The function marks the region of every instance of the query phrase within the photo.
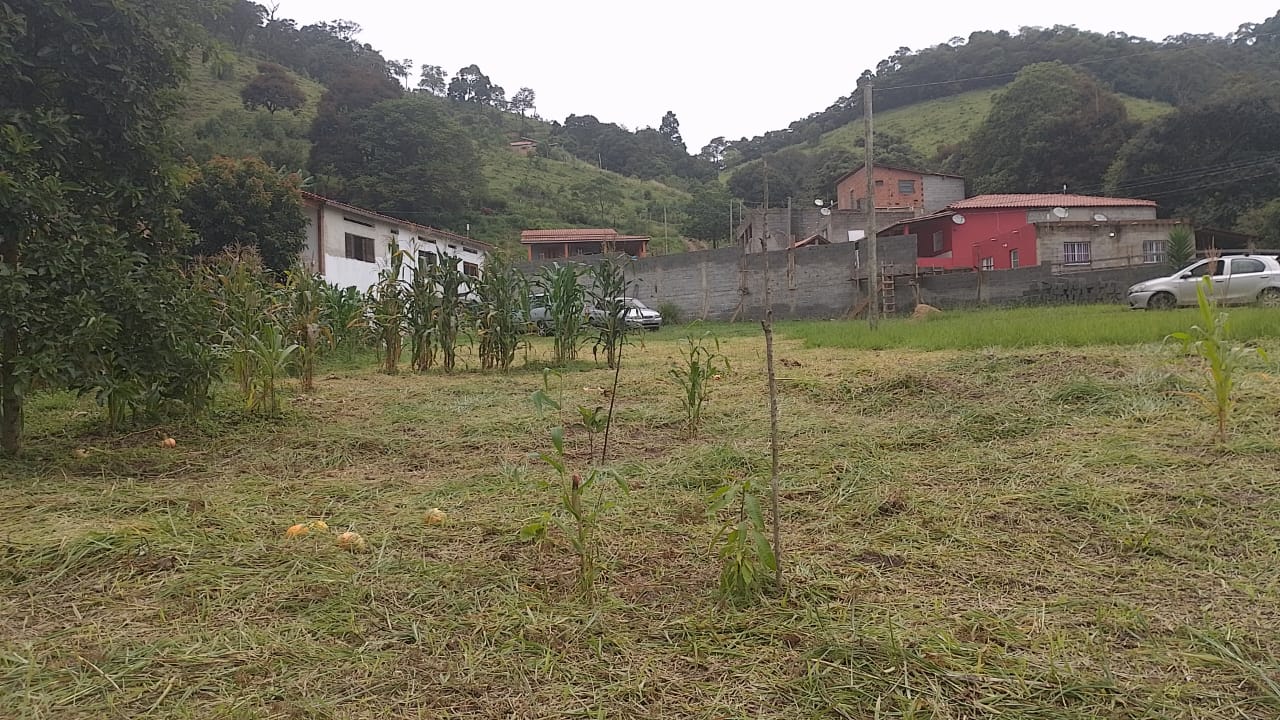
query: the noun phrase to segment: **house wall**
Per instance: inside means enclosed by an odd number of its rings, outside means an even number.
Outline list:
[[[1061,271],[1149,265],[1163,266],[1163,260],[1144,255],[1144,243],[1158,243],[1162,249],[1167,242],[1169,233],[1173,228],[1182,224],[1180,220],[1157,220],[1153,219],[1122,222],[1048,222],[1036,223],[1040,258]],[[1090,243],[1090,263],[1066,265],[1064,254],[1064,243]]]
[[[1120,207],[1103,207],[1077,207],[1063,208],[1066,212],[1066,217],[1059,217],[1052,213],[1053,208],[1044,208],[1024,209],[1027,223],[1054,222],[1097,222],[1094,216],[1101,215],[1107,219],[1103,221],[1156,220],[1156,208],[1152,206]]]
[[[982,258],[993,258],[995,269],[1007,269],[1012,266],[1010,252],[1017,250],[1019,266],[1037,265],[1040,261],[1036,236],[1036,226],[1025,222],[1025,210],[994,210],[972,210],[961,213],[965,219],[964,224],[956,224],[950,216],[911,223],[904,227],[904,232],[916,235],[920,267],[945,268],[981,267]],[[934,234],[942,232],[942,249],[935,251]]]
[[[941,211],[951,204],[965,199],[965,184],[962,178],[925,174],[922,181],[923,191],[923,212],[930,213]]]
[[[485,257],[482,246],[467,244],[465,240],[442,233],[437,234],[423,228],[349,212],[335,206],[306,201],[303,212],[308,216],[307,244],[301,255],[304,266],[321,273],[327,281],[340,287],[354,286],[363,292],[376,283],[380,272],[390,265],[391,251],[390,244],[394,241],[396,247],[407,252],[413,260],[407,263],[404,270],[405,279],[409,279],[419,250],[437,253],[441,257],[454,256],[462,269],[464,262],[483,268]],[[346,257],[346,233],[374,239],[374,263]],[[319,252],[323,252],[323,262],[318,260]]]
[[[925,204],[922,174],[886,167],[874,166],[875,194],[875,208],[910,208],[923,210]],[[864,206],[858,202],[866,198],[866,189],[865,168],[861,168],[853,174],[843,179],[837,186],[838,206],[843,209],[860,209]],[[909,193],[900,192],[899,181],[910,181],[913,185],[913,191]]]
[[[769,250],[785,250],[793,243],[816,234],[824,235],[831,243],[848,242],[848,231],[865,231],[866,215],[862,212],[837,209],[824,216],[815,205],[786,208],[770,208],[768,214]],[[764,210],[757,208],[746,212],[743,222],[736,228],[735,233],[739,246],[745,244],[749,252],[761,252],[761,240],[766,231]],[[915,216],[915,211],[904,208],[895,210],[878,210],[876,215],[877,225],[882,228]]]

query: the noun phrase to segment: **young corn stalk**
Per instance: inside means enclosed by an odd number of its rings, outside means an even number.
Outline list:
[[[728,359],[719,353],[719,339],[705,333],[701,338],[686,337],[680,350],[683,363],[669,368],[669,372],[681,389],[681,405],[685,415],[685,431],[690,438],[696,437],[701,424],[703,405],[710,396],[713,383],[730,370]],[[714,350],[704,343],[709,336],[714,345]]]
[[[322,321],[322,311],[327,284],[321,277],[297,267],[288,273],[285,291],[288,301],[288,312],[287,327],[297,348],[296,357],[304,393],[314,390],[314,374],[316,361],[323,347],[333,342],[333,333]]]
[[[593,307],[592,320],[596,329],[593,353],[605,352],[609,369],[615,369],[628,329],[626,315],[625,297],[628,292],[624,266],[611,256],[603,259],[591,268],[589,273],[590,285],[589,296]]]
[[[576,358],[585,312],[585,293],[578,281],[583,269],[580,265],[555,263],[541,268],[537,283],[544,294],[554,339],[553,364],[562,365]]]
[[[402,353],[406,321],[407,290],[401,276],[406,254],[392,243],[389,265],[380,272],[378,281],[369,291],[367,298],[371,331],[381,346],[383,353],[383,371],[388,374],[397,374],[399,361]]]
[[[331,334],[333,348],[342,350],[348,357],[360,343],[366,323],[365,311],[366,307],[359,291],[353,286],[341,288],[326,283],[322,288],[321,301],[321,321]]]
[[[420,256],[407,291],[406,321],[409,329],[411,366],[415,371],[422,372],[431,368],[435,364],[437,345],[436,341],[437,317],[439,310],[439,296],[435,279],[436,270],[434,264],[425,257]]]
[[[529,302],[528,282],[523,273],[498,254],[488,258],[481,278],[473,282],[473,290],[478,300],[475,320],[479,346],[478,351],[482,369],[509,370],[520,347],[523,343]]]
[[[1234,406],[1233,392],[1237,384],[1237,375],[1241,361],[1249,355],[1254,354],[1266,358],[1262,348],[1250,349],[1234,345],[1230,340],[1228,312],[1218,312],[1213,301],[1211,279],[1206,275],[1197,286],[1197,298],[1200,317],[1199,324],[1192,326],[1189,331],[1174,333],[1168,336],[1180,343],[1184,352],[1196,354],[1206,362],[1208,375],[1208,387],[1206,392],[1191,394],[1203,402],[1216,419],[1215,441],[1225,442],[1229,417]]]
[[[456,259],[448,258],[434,266],[432,275],[438,292],[435,332],[435,336],[441,355],[443,369],[447,372],[452,372],[455,368],[459,334],[463,324],[465,310],[463,298],[468,289],[469,277],[460,269]]]
[[[279,377],[287,372],[300,345],[294,343],[286,343],[285,333],[273,324],[268,324],[252,337],[251,350],[256,370],[254,381],[247,403],[250,410],[265,409],[268,415],[273,416],[279,414],[279,404],[276,389],[276,382]]]

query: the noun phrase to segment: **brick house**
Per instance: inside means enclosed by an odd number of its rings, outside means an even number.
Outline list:
[[[634,257],[646,257],[649,240],[649,236],[636,236],[622,235],[613,229],[575,229],[533,230],[522,230],[520,243],[527,248],[528,260],[560,259],[586,255],[597,255],[609,252],[619,252]]]
[[[307,217],[306,242],[301,257],[304,266],[322,275],[327,281],[340,287],[354,286],[363,292],[376,283],[380,272],[389,265],[393,248],[407,252],[413,260],[407,263],[404,272],[410,274],[417,259],[453,258],[468,275],[479,275],[487,253],[493,249],[490,245],[453,233],[391,217],[307,192],[303,192],[303,209]]]
[[[964,179],[960,176],[927,172],[885,165],[873,165],[873,176],[876,209],[910,209],[921,215],[936,212],[965,197]],[[841,209],[863,211],[866,207],[867,186],[864,165],[840,177],[836,182],[837,207]]]
[[[1156,219],[1157,203],[1149,200],[1063,194],[1004,194],[979,196],[954,202],[938,213],[901,221],[882,231],[880,236],[913,235],[917,238],[917,265],[922,268],[950,268],[1008,269],[1050,262],[1056,272],[1163,263],[1169,231],[1183,221]]]

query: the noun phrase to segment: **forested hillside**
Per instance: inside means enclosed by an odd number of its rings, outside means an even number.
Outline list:
[[[631,131],[591,116],[571,116],[563,123],[546,121],[537,115],[535,90],[523,87],[510,95],[475,64],[460,69],[451,76],[442,67],[388,59],[359,39],[360,26],[345,20],[300,27],[247,0],[231,0],[200,20],[216,41],[214,51],[192,56],[179,135],[183,154],[200,163],[220,155],[259,157],[274,168],[303,171],[311,190],[392,215],[464,233],[497,244],[513,245],[521,229],[566,226],[610,226],[627,233],[652,235],[655,252],[684,251],[688,244],[679,231],[693,190],[718,180],[715,165],[687,153],[673,112],[660,117],[659,127]],[[537,141],[537,151],[528,157],[515,154],[508,143],[521,137]]]
[[[918,51],[903,47],[862,77],[874,81],[878,161],[964,173],[973,192],[1043,192],[1063,188],[1158,199],[1164,214],[1192,217],[1198,223],[1259,233],[1280,245],[1280,13],[1264,22],[1246,24],[1227,37],[1186,33],[1157,42],[1118,33],[1099,34],[1070,27],[1025,28],[1018,32],[978,32]],[[703,150],[723,158],[729,187],[745,199],[757,201],[763,162],[767,160],[774,195],[829,196],[833,166],[861,162],[862,92],[857,88],[825,110],[759,137],[731,142],[720,138]]]

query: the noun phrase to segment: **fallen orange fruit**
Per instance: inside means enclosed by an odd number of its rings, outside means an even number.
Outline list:
[[[294,538],[303,536],[309,533],[309,528],[307,525],[299,523],[288,528],[285,534],[287,538]]]
[[[346,531],[337,536],[337,544],[342,548],[352,552],[363,552],[367,546],[364,539],[357,533],[353,531]]]
[[[432,508],[425,513],[424,518],[425,522],[429,525],[435,525],[443,523],[446,519],[446,513],[438,508]]]

